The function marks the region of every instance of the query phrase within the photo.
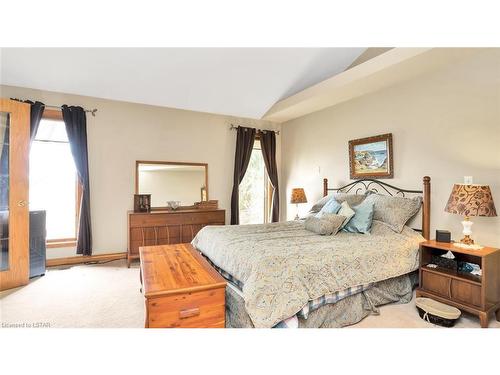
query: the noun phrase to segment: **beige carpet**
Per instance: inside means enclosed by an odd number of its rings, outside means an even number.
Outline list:
[[[121,327],[138,328],[144,326],[144,302],[140,290],[139,271],[136,263],[132,268],[128,269],[124,261],[116,261],[105,264],[73,266],[65,269],[49,269],[44,277],[33,279],[28,286],[0,293],[0,320],[3,327],[15,324],[27,325],[26,323],[55,327]],[[368,317],[352,327],[385,328],[429,328],[434,326],[420,319],[412,301],[408,304],[383,306],[380,310],[380,315]],[[464,314],[455,327],[479,327],[479,320],[475,317]],[[490,327],[500,328],[500,323],[492,318]]]

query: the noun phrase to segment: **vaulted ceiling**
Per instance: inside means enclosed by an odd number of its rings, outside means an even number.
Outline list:
[[[277,102],[345,70],[364,52],[366,48],[146,48],[85,48],[81,49],[65,48],[2,48],[0,56],[0,80],[1,84],[161,106],[259,119]]]

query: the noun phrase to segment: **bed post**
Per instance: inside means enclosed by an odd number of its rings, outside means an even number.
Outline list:
[[[328,195],[328,180],[329,179],[325,178],[323,180],[323,197],[324,197]]]
[[[423,178],[423,183],[424,187],[423,192],[423,203],[422,226],[422,234],[425,239],[428,240],[430,239],[430,190],[431,186],[430,183],[431,179],[428,175]]]

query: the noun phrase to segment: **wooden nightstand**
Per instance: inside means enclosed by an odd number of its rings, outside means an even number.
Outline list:
[[[500,322],[500,249],[485,247],[479,250],[470,250],[457,247],[452,243],[441,243],[433,240],[420,243],[420,264],[419,275],[420,285],[416,292],[417,297],[428,297],[455,307],[480,317],[481,327],[486,328],[491,314],[496,312],[496,319]],[[482,276],[476,276],[442,268],[431,268],[427,266],[431,261],[432,255],[441,255],[451,250],[457,261],[465,261],[480,265],[482,270]]]

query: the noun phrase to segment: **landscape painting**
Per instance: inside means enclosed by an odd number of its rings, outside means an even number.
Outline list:
[[[382,135],[354,140],[349,141],[350,179],[370,178],[393,178],[392,145],[392,133]]]

